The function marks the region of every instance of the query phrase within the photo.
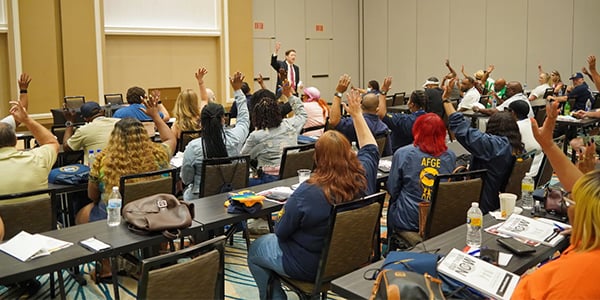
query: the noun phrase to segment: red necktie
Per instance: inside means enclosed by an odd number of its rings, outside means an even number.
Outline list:
[[[295,89],[295,75],[293,65],[289,64],[290,84],[290,86],[293,88],[291,89]]]

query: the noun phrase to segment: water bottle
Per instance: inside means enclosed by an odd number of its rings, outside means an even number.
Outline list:
[[[527,84],[525,82],[523,85],[523,94],[527,96],[528,94],[527,88]]]
[[[107,222],[108,226],[116,226],[120,225],[121,221],[121,214],[122,198],[119,192],[119,186],[113,186],[112,191],[110,195],[108,200],[107,211]]]
[[[534,201],[533,197],[534,185],[534,181],[532,177],[528,174],[526,174],[522,181],[521,185],[521,189],[522,205],[523,209],[532,209],[533,207]]]
[[[351,144],[352,151],[356,153],[358,153],[359,150],[355,141],[354,140]]]
[[[482,241],[482,222],[483,216],[482,212],[479,208],[479,204],[477,202],[473,202],[470,208],[467,213],[467,227],[466,244],[472,248],[480,248]]]
[[[591,111],[592,104],[590,99],[588,99],[585,104],[585,110],[586,112]]]
[[[497,105],[497,101],[495,97],[493,97],[492,104],[492,108],[495,109],[496,109]]]
[[[87,164],[90,169],[91,169],[95,160],[94,150],[89,150],[88,153],[88,159]]]
[[[567,101],[566,103],[565,101],[564,108],[564,114],[565,116],[569,116],[571,111],[570,103]]]

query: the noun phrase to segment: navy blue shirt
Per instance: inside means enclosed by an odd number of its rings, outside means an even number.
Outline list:
[[[314,184],[302,183],[287,200],[283,209],[283,214],[276,227],[275,232],[278,238],[279,245],[283,253],[283,266],[286,274],[293,278],[307,281],[311,281],[315,279],[319,261],[324,245],[324,239],[328,229],[329,215],[332,208],[320,187]],[[367,181],[367,195],[372,194],[376,191],[376,180],[379,158],[377,146],[370,144],[361,148],[358,153],[358,158],[364,168]]]
[[[374,136],[376,137],[389,132],[388,126],[380,120],[378,116],[375,114],[364,113],[363,115],[368,126]],[[353,119],[350,117],[345,117],[340,120],[340,122],[335,129],[339,131],[345,135],[350,142],[357,142],[357,138],[356,133],[354,128]],[[382,156],[392,155],[392,149],[389,137],[386,146],[383,152]]]
[[[419,110],[410,114],[399,113],[387,114],[383,119],[383,121],[388,127],[391,131],[391,136],[390,134],[392,152],[395,153],[398,148],[408,145],[412,143],[414,139],[412,132],[413,125],[418,117],[426,113],[424,110]]]
[[[449,128],[454,134],[459,143],[472,154],[470,170],[476,170],[487,169],[487,172],[484,183],[482,196],[479,202],[479,206],[484,214],[499,208],[499,193],[511,172],[514,160],[512,153],[512,148],[507,137],[488,134],[482,132],[477,129],[470,127],[470,122],[465,119],[462,113],[456,112],[449,116]]]
[[[568,94],[568,98],[575,98],[574,107],[571,108],[571,111],[581,110],[585,110],[585,105],[588,99],[591,101],[592,107],[595,100],[591,91],[585,81],[581,85],[574,87],[572,91]]]

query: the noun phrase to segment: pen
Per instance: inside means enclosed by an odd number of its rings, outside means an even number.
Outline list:
[[[555,224],[553,225],[559,229],[557,230],[564,231],[564,228],[556,223],[554,223]]]

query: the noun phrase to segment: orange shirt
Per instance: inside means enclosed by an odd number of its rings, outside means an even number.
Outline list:
[[[571,245],[559,258],[544,265],[530,274],[522,277],[513,294],[511,299],[600,299],[600,284],[598,280],[600,277],[600,249],[586,252],[574,252]]]

